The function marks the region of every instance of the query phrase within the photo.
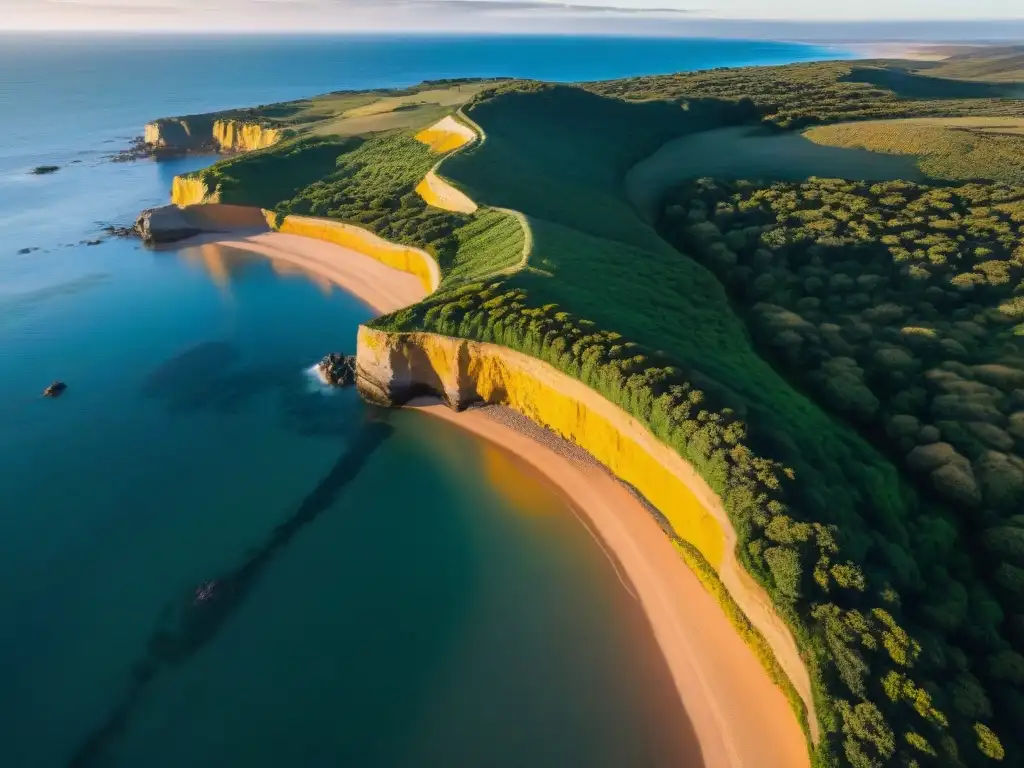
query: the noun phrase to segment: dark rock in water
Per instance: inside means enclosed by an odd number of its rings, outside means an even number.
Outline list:
[[[317,368],[320,374],[329,385],[337,387],[349,386],[355,382],[356,360],[355,356],[345,356],[338,353],[329,353],[318,363]]]
[[[174,205],[169,205],[160,207],[144,210],[136,222],[134,229],[146,243],[155,244],[175,242],[195,235],[201,232],[186,216],[182,209]]]
[[[40,249],[37,247],[26,247],[18,250],[17,253],[19,255],[26,255],[34,252]]]
[[[128,148],[118,151],[116,154],[108,155],[107,159],[112,162],[132,162],[137,160],[146,159],[154,156],[155,152],[154,146],[146,141],[142,135],[132,138]]]
[[[103,231],[109,236],[123,238],[131,238],[140,235],[135,226],[119,226],[110,224],[103,227]]]
[[[31,172],[34,175],[44,175],[51,174],[56,172],[60,169],[59,166],[51,165],[42,165],[34,168]]]
[[[67,388],[67,385],[63,382],[59,381],[55,381],[42,392],[45,397],[56,398],[63,394]]]

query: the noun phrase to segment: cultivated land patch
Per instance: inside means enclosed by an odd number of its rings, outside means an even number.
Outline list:
[[[797,133],[770,131],[759,127],[736,126],[695,133],[672,140],[632,168],[625,176],[625,189],[630,201],[648,221],[652,222],[667,191],[685,181],[697,178],[745,179],[798,181],[814,176],[865,180],[922,179],[924,175],[913,159],[894,156],[859,148],[825,146],[828,142],[814,142]]]
[[[919,169],[929,177],[951,181],[986,180],[1014,184],[1024,184],[1024,118],[1000,117],[957,117],[953,118],[916,118],[845,123],[811,128],[803,134],[806,138],[818,144],[868,150],[896,155],[917,155]]]

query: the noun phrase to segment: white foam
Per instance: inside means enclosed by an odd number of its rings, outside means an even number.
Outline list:
[[[329,394],[334,392],[335,388],[330,385],[323,374],[320,369],[319,364],[315,364],[304,371],[306,375],[309,387],[308,391]]]

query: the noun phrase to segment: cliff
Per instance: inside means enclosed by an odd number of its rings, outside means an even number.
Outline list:
[[[366,399],[384,405],[400,405],[420,395],[437,395],[457,411],[477,402],[505,404],[563,438],[579,445],[621,480],[634,488],[665,517],[677,535],[694,545],[715,570],[734,600],[764,637],[807,708],[812,731],[817,730],[810,681],[792,634],[774,611],[770,598],[735,558],[736,534],[716,494],[674,450],[657,440],[643,425],[593,390],[542,361],[496,345],[424,333],[391,334],[363,326],[359,331],[357,349],[357,388]]]
[[[340,222],[303,216],[288,216],[275,222],[275,215],[267,211],[268,220],[278,231],[322,240],[355,250],[388,266],[413,275],[419,278],[427,293],[432,293],[439,286],[441,274],[436,261],[424,251],[411,247],[394,244],[362,228]]]
[[[218,203],[220,199],[219,190],[210,190],[199,174],[189,174],[174,177],[172,184],[171,202],[175,205],[182,207],[207,203]]]
[[[144,130],[144,141],[157,152],[180,153],[202,151],[231,152],[247,152],[272,146],[284,138],[284,131],[254,123],[230,119],[214,119],[209,115],[175,118],[164,118],[148,123]]]

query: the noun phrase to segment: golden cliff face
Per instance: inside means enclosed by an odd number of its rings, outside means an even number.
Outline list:
[[[267,148],[277,143],[282,137],[281,131],[251,123],[243,123],[232,120],[218,120],[213,123],[212,138],[220,152],[247,152]]]
[[[299,235],[327,241],[359,252],[395,269],[412,274],[420,279],[428,293],[432,293],[440,284],[440,272],[436,261],[424,251],[411,247],[394,244],[366,230],[340,222],[301,216],[287,216],[275,226],[281,233]],[[275,227],[274,214],[267,212],[268,222]]]
[[[283,138],[283,132],[277,129],[264,127],[254,123],[247,123],[235,120],[211,120],[200,116],[195,118],[165,118],[148,123],[144,130],[144,141],[159,149],[184,152],[194,151],[246,152],[265,148],[274,145]]]
[[[635,487],[667,518],[679,535],[694,544],[715,568],[720,570],[726,543],[723,527],[730,525],[727,519],[720,519],[697,498],[678,473],[693,471],[670,449],[655,439],[639,422],[582,383],[536,359],[496,345],[467,341],[431,334],[387,334],[363,327],[359,330],[358,365],[364,389],[371,398],[399,402],[424,392],[440,394],[452,407],[461,408],[474,402],[503,403],[586,450],[622,480]]]
[[[768,595],[746,572],[735,556],[736,534],[718,496],[683,458],[652,435],[640,422],[590,388],[540,360],[500,346],[425,333],[393,334],[360,326],[357,347],[357,385],[364,398],[385,405],[400,405],[419,395],[441,396],[455,410],[479,402],[506,405],[588,452],[621,480],[632,486],[665,517],[677,535],[694,545],[718,573],[720,580],[752,624],[763,634],[777,659],[811,713],[814,709],[810,680],[791,632],[778,616]]]
[[[185,175],[173,178],[171,202],[181,207],[196,205],[203,203],[219,203],[219,193],[215,190],[211,192],[199,176]]]

